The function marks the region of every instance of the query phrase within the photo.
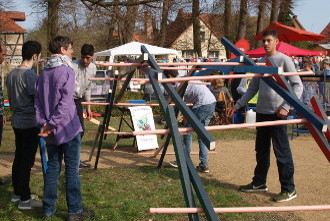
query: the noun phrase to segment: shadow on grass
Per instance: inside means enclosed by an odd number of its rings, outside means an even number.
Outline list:
[[[239,189],[238,191],[239,186],[231,183],[218,181],[220,180],[211,177],[213,176],[209,174],[202,174],[202,176],[199,172],[198,174],[204,187],[207,186],[206,191],[210,190],[213,188],[218,188],[227,189],[232,191],[236,193],[234,194],[240,194]],[[180,177],[178,169],[170,166],[164,166],[164,167],[160,169],[155,167],[147,166],[143,166],[138,168],[139,171],[143,173],[149,173],[154,171],[175,180],[180,180]],[[259,192],[257,193],[252,193],[254,194],[258,194],[266,196],[272,196],[274,195],[266,192]]]

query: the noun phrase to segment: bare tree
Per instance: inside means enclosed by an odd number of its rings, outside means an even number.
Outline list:
[[[47,36],[48,42],[58,34],[59,28],[59,8],[62,0],[47,0],[47,11],[48,15],[47,20]]]
[[[202,57],[201,46],[201,41],[200,30],[201,28],[199,16],[200,14],[200,1],[198,0],[193,0],[192,3],[192,14],[193,30],[193,34],[194,50],[196,54],[197,52],[198,57]]]
[[[224,17],[224,36],[228,38],[229,38],[229,30],[231,17],[232,11],[232,0],[225,0]]]
[[[245,38],[246,32],[247,23],[248,15],[248,0],[240,0],[240,11],[239,22],[237,34],[236,40],[242,39]]]
[[[125,16],[126,24],[123,29],[124,33],[127,33],[123,37],[124,42],[122,43],[127,43],[131,41],[132,40],[135,29],[135,25],[137,17],[138,7],[137,3],[136,5],[132,4],[132,6],[128,7],[127,6],[127,11]],[[127,2],[135,3],[139,1],[137,0],[128,0]]]
[[[266,7],[266,3],[268,2],[261,0],[259,2],[258,8],[258,12],[257,25],[256,34],[257,34],[262,31],[263,26],[265,18]],[[256,41],[255,43],[255,47],[257,47],[261,45],[260,41]]]
[[[270,19],[270,24],[277,21],[278,19],[279,9],[281,1],[282,0],[272,0],[271,12]]]
[[[162,14],[162,18],[160,28],[159,45],[159,46],[163,47],[165,42],[166,29],[168,18],[169,11],[170,5],[170,1],[172,0],[163,0]]]
[[[116,0],[110,1],[90,0],[82,0],[80,1],[88,7],[88,8],[92,9],[93,6],[96,5],[106,8],[112,7],[115,6],[134,6],[156,2],[160,2],[162,0],[145,0],[127,1],[120,1]],[[91,4],[88,4],[89,3]]]
[[[15,5],[14,4],[12,0],[0,0],[0,11],[11,10],[13,9]]]

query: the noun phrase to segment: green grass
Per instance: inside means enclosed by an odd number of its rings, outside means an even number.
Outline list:
[[[158,170],[151,166],[145,166],[140,168],[130,169],[125,169],[117,168],[81,171],[81,181],[84,207],[95,210],[97,216],[95,220],[164,220],[187,220],[187,215],[183,214],[150,214],[148,211],[150,207],[185,207],[179,176],[177,170],[172,168],[165,168]],[[247,206],[251,206],[248,202],[244,201],[240,195],[228,184],[221,183],[210,175],[205,175],[202,179],[209,196],[215,207]],[[0,220],[42,220],[42,213],[41,209],[32,211],[21,211],[16,208],[16,204],[10,203],[10,197],[12,190],[11,185],[1,186],[0,193]],[[266,213],[260,214],[256,213],[246,214],[229,214],[219,215],[220,220],[281,220],[285,220],[279,217],[274,213]],[[67,214],[66,210],[65,191],[64,175],[61,173],[59,185],[59,196],[56,217],[53,218],[54,221],[65,219]],[[31,184],[32,191],[42,196],[43,183],[41,175],[32,175]],[[201,214],[202,220],[205,220],[205,216]]]
[[[164,168],[158,171],[153,165],[135,168],[116,168],[81,171],[81,178],[83,202],[85,208],[95,210],[97,215],[96,220],[113,220],[118,221],[135,220],[187,220],[187,215],[183,214],[179,215],[167,214],[150,214],[147,210],[151,207],[185,207],[184,199],[178,171],[172,168]],[[227,183],[223,183],[209,174],[202,176],[202,181],[210,199],[215,207],[224,207],[253,206],[248,202],[243,200],[237,191],[237,187]],[[9,202],[12,191],[11,185],[0,186],[0,220],[42,220],[42,210],[28,211],[21,211],[17,209],[17,205]],[[219,219],[228,221],[269,220],[284,220],[284,218],[274,213],[233,213],[219,215]],[[210,133],[217,140],[249,140],[255,138],[255,130],[251,129],[244,129],[240,130],[223,130]],[[65,177],[61,173],[59,185],[59,196],[56,217],[52,219],[53,221],[65,219],[67,212],[65,197]],[[14,135],[10,125],[5,125],[3,140],[0,155],[14,155]],[[31,185],[32,192],[42,196],[43,192],[43,179],[41,174],[33,174],[31,180]],[[86,133],[82,143],[82,149],[88,150],[92,146],[95,135]],[[104,148],[110,148],[114,144],[115,136],[108,136],[103,145]],[[132,139],[122,139],[118,148],[122,146],[128,146],[132,144]],[[119,122],[119,118],[111,118],[111,125],[116,128]],[[97,126],[87,122],[87,130],[97,130]],[[125,127],[123,131],[129,131],[128,127]],[[202,220],[205,220],[205,216],[201,214]],[[156,127],[161,128],[161,124]]]

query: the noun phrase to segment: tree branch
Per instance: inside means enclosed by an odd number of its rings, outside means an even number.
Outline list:
[[[98,0],[81,0],[90,10],[93,5],[97,5],[106,8],[116,6],[134,6],[138,5],[151,3],[155,2],[159,2],[162,0],[140,0],[136,2],[131,1],[117,2],[106,2]],[[88,2],[92,4],[91,6],[87,6],[86,4],[88,4],[85,2]]]

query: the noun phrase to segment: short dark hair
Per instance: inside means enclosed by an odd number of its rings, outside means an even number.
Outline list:
[[[49,46],[49,51],[53,54],[57,54],[61,53],[61,47],[65,48],[66,49],[68,48],[70,44],[73,45],[73,41],[68,37],[64,36],[56,36],[50,41]]]
[[[42,49],[42,47],[40,43],[36,41],[28,41],[24,43],[22,49],[22,59],[25,60],[29,60],[31,59],[33,55],[37,54],[38,56],[41,53]]]
[[[94,54],[94,46],[90,44],[84,44],[81,49],[81,55],[88,55],[93,56]]]
[[[272,36],[277,39],[278,39],[278,32],[274,30],[265,30],[267,31],[263,32],[262,37],[271,36]]]
[[[164,70],[163,72],[164,74],[167,78],[172,77],[177,77],[179,73],[178,74],[178,70]],[[175,67],[173,66],[168,66],[171,67]]]

